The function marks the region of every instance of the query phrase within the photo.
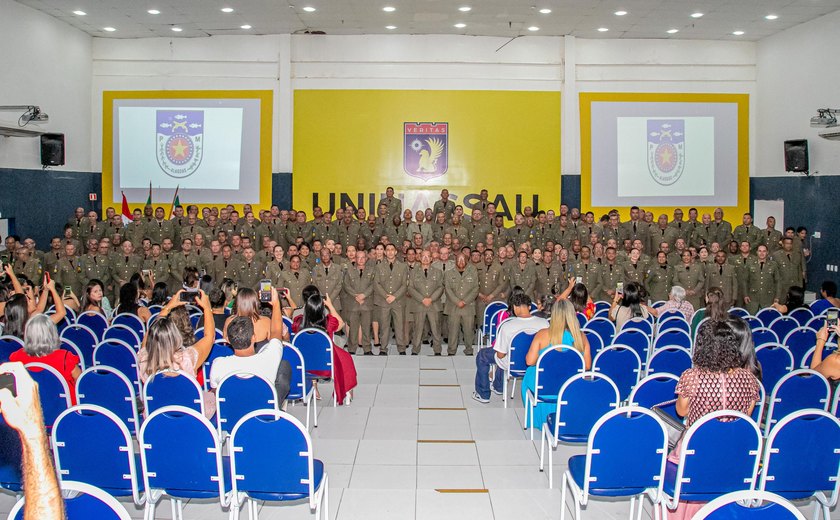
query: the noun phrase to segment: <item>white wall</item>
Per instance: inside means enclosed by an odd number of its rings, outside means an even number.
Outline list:
[[[758,81],[760,86],[757,123],[758,147],[756,176],[788,176],[784,169],[783,144],[784,140],[808,138],[810,150],[810,165],[812,173],[823,175],[840,175],[840,142],[824,140],[817,135],[818,130],[810,128],[809,121],[818,108],[840,108],[840,60],[836,57],[840,44],[840,10],[833,13],[787,30],[758,42]]]
[[[32,128],[44,131],[64,133],[66,140],[66,166],[60,169],[83,171],[91,170],[90,152],[91,128],[90,90],[91,86],[91,37],[84,33],[52,17],[11,0],[0,0],[0,97],[0,105],[35,104],[50,116],[50,123],[38,125],[30,124]],[[38,138],[0,137],[0,167],[32,169],[40,168],[40,142]],[[18,112],[0,112],[0,123],[6,126],[17,126]]]

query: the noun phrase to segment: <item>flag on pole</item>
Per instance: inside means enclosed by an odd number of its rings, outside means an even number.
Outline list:
[[[124,226],[126,226],[133,220],[131,212],[124,192],[120,192],[122,193],[122,204],[121,215]]]
[[[179,184],[176,188],[174,195],[171,209],[170,214],[170,219],[174,218],[174,211],[175,207],[180,205],[179,194]]]
[[[152,183],[150,180],[150,185],[148,197],[146,202],[146,206],[151,206],[152,204]]]

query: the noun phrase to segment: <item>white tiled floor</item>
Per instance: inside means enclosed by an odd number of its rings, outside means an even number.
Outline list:
[[[325,399],[319,403],[319,427],[312,430],[315,455],[325,463],[330,481],[330,518],[342,520],[441,520],[445,519],[486,520],[558,519],[560,515],[561,497],[559,489],[548,490],[547,476],[538,470],[539,440],[530,441],[522,426],[522,407],[518,390],[505,410],[500,396],[493,395],[488,405],[471,400],[475,371],[475,357],[432,357],[427,346],[421,356],[355,357],[359,383],[352,406],[333,408],[327,397],[331,390],[328,384],[321,387]],[[260,519],[314,519],[305,503],[278,505],[266,504],[261,507]],[[629,503],[595,501],[584,510],[583,518],[595,520],[627,518]],[[216,502],[192,502],[185,506],[186,519],[227,519],[227,514]],[[554,456],[557,488],[568,457],[585,451],[578,447],[561,447]],[[10,495],[0,494],[0,519],[5,517],[15,500]],[[156,518],[170,518],[169,503],[162,503]],[[142,510],[128,506],[133,517],[142,519]],[[289,408],[297,417],[304,417],[303,407]],[[810,505],[802,508],[807,518],[813,509]],[[832,518],[840,519],[840,511],[834,510]]]

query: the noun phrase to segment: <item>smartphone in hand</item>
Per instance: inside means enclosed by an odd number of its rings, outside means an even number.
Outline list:
[[[826,326],[829,328],[836,326],[838,322],[838,315],[840,314],[840,310],[836,309],[828,309],[826,313]]]
[[[271,280],[267,279],[262,279],[259,283],[259,298],[261,302],[266,302],[266,303],[271,301],[271,293],[272,289]]]

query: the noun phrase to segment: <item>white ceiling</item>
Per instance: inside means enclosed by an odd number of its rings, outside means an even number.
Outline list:
[[[737,40],[755,41],[788,28],[840,9],[840,0],[290,0],[17,0],[21,3],[49,14],[94,36],[114,38],[165,37],[192,37],[229,34],[282,34],[321,30],[329,34],[457,34],[511,37],[524,34],[553,36],[570,35],[587,38],[639,38]],[[394,6],[396,10],[390,13],[382,11],[382,6]],[[458,7],[471,6],[471,12],[459,12]],[[705,16],[695,19],[689,15],[701,11]],[[539,14],[541,8],[551,8],[551,14]],[[231,14],[222,13],[222,7],[234,8]],[[86,12],[85,17],[73,14],[74,9]],[[615,16],[617,10],[627,10],[626,16]],[[147,14],[149,8],[161,11],[158,15]],[[764,19],[769,13],[779,18],[772,21]],[[316,12],[304,12],[306,6],[316,7]],[[183,32],[172,32],[172,26],[182,27]],[[732,34],[735,30],[745,31],[741,37]],[[530,32],[529,26],[538,26],[540,31]],[[113,27],[117,31],[105,32],[103,27]],[[455,23],[467,24],[464,28],[454,28]],[[667,34],[668,29],[678,29],[677,34]],[[241,29],[241,25],[252,25],[250,30]],[[609,28],[607,32],[598,32],[600,27]],[[392,30],[385,29],[389,24],[397,27]]]

